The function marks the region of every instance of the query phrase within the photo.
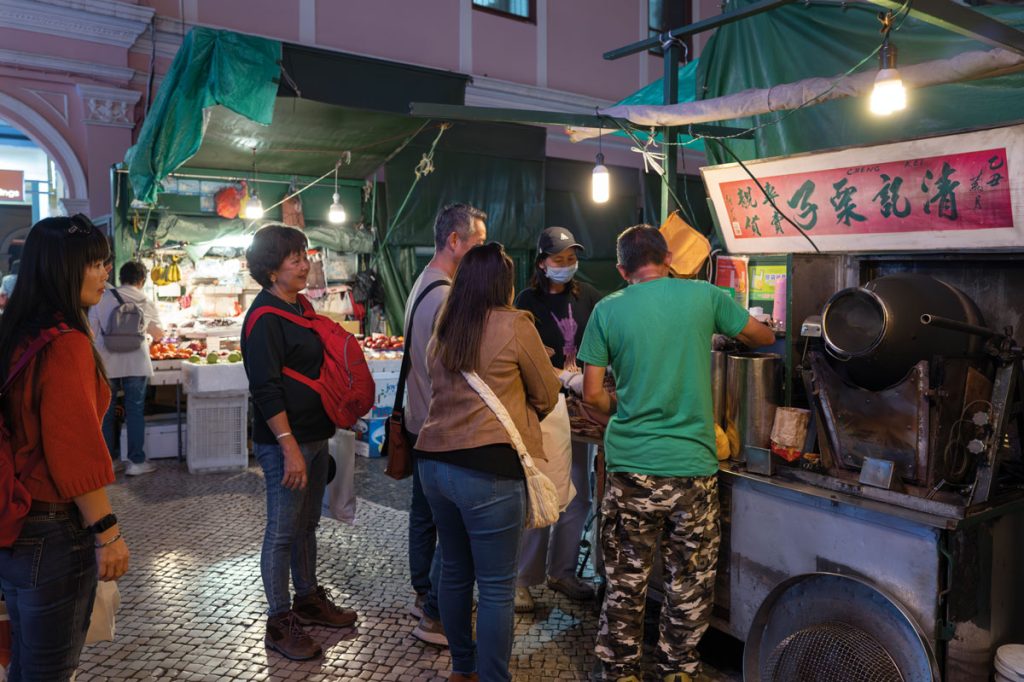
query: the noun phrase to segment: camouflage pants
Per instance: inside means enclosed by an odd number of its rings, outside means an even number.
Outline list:
[[[696,646],[707,628],[712,604],[720,537],[717,477],[661,477],[609,471],[602,507],[601,536],[607,583],[607,589],[600,618],[596,653],[611,678],[638,673],[642,654],[645,600],[655,552],[660,538],[664,600],[661,613],[658,649],[658,669],[660,676],[675,672],[698,673],[699,662]]]

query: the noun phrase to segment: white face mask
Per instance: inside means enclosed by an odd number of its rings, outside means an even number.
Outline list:
[[[546,271],[546,275],[552,282],[560,284],[566,284],[572,280],[578,269],[578,264],[565,267],[547,267]]]

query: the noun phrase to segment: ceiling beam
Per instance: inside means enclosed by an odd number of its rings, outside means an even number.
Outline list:
[[[967,7],[948,0],[912,0],[909,11],[910,16],[921,21],[993,46],[1024,55],[1024,33],[1006,24]],[[906,7],[906,3],[901,0],[868,0],[874,4],[898,12]]]
[[[547,125],[580,128],[600,128],[617,130],[616,120],[627,129],[631,124],[625,119],[614,119],[610,117],[591,114],[580,114],[534,110],[481,107],[415,102],[410,104],[410,113],[415,116],[434,119],[513,123],[537,125]],[[747,129],[700,124],[680,127],[678,132],[707,136],[734,136],[741,139],[753,139],[753,133]]]

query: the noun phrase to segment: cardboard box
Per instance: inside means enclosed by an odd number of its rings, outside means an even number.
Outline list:
[[[373,419],[360,419],[353,428],[356,434],[355,450],[357,455],[370,458],[378,458],[382,456],[382,448],[385,434],[387,418],[375,418]]]
[[[374,404],[377,407],[393,407],[397,393],[397,386],[400,372],[395,371],[393,372],[373,372],[372,374],[376,388],[376,394]]]

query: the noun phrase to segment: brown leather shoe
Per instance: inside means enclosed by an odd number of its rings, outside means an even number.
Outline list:
[[[451,682],[479,682],[479,677],[476,672],[468,674],[453,672],[448,679]]]
[[[314,593],[306,597],[294,599],[292,609],[301,624],[314,624],[338,628],[344,628],[354,625],[358,617],[357,613],[352,609],[340,607],[331,600],[323,587],[318,586]]]
[[[281,615],[268,617],[265,641],[266,647],[274,650],[287,658],[294,660],[305,660],[322,657],[322,648],[304,630],[293,612],[290,611]]]

